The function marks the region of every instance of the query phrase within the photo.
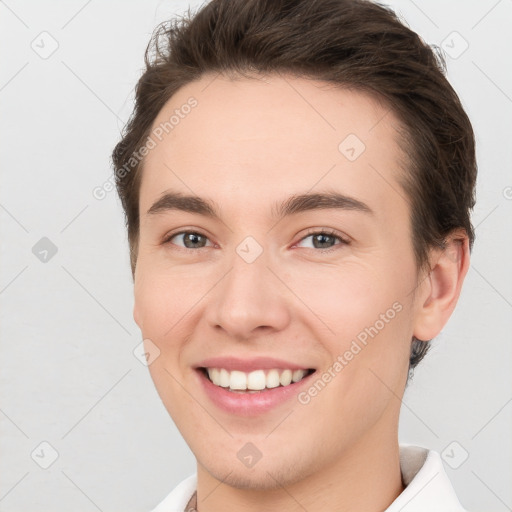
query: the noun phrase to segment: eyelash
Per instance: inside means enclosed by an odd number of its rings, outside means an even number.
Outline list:
[[[316,252],[320,252],[324,254],[337,250],[338,246],[344,245],[348,245],[349,241],[342,237],[333,230],[318,230],[312,229],[308,230],[307,234],[299,240],[299,243],[312,236],[319,235],[326,235],[332,238],[339,240],[339,243],[329,248],[319,249],[311,248]],[[189,234],[195,234],[208,239],[207,236],[198,231],[190,230],[186,230],[171,234],[163,240],[163,245],[171,244],[171,240],[178,235]],[[190,251],[197,251],[200,249],[204,249],[205,247],[195,249],[177,246],[179,250]]]

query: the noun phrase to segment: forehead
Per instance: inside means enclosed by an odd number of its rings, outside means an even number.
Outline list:
[[[337,88],[324,82],[293,77],[279,76],[231,79],[220,75],[208,75],[181,88],[167,103],[154,121],[151,136],[156,143],[145,159],[140,195],[140,207],[142,215],[167,188],[212,199],[228,208],[249,209],[284,198],[293,193],[304,193],[317,187],[333,189],[372,202],[378,208],[405,199],[397,181],[403,158],[398,143],[399,122],[391,110],[373,97],[360,91]]]

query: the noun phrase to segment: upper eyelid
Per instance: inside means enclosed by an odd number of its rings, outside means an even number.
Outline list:
[[[347,243],[351,240],[348,236],[338,232],[334,229],[330,228],[310,228],[307,234],[301,237],[300,241],[309,236],[312,236],[318,234],[326,234],[330,236],[336,237]]]

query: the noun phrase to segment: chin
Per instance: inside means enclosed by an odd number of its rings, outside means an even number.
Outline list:
[[[288,486],[301,480],[307,476],[308,472],[298,461],[291,461],[284,464],[282,460],[280,464],[270,462],[264,463],[262,458],[253,468],[245,468],[241,462],[237,460],[237,464],[233,465],[230,461],[226,461],[221,465],[217,459],[216,463],[207,465],[201,464],[206,471],[213,477],[224,484],[237,489],[241,489],[259,491],[282,490],[282,486]],[[303,459],[300,463],[304,464]]]

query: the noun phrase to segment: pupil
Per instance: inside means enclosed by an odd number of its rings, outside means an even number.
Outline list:
[[[198,240],[198,239],[202,236],[196,233],[190,233],[186,236],[185,240],[185,244],[188,248],[188,246],[187,242],[191,242],[191,244],[195,244],[199,243]]]
[[[329,239],[331,238],[330,235],[320,234],[315,237],[316,241],[319,241],[320,244],[322,244],[329,243],[325,241],[325,239]],[[321,240],[324,239],[323,241]]]

